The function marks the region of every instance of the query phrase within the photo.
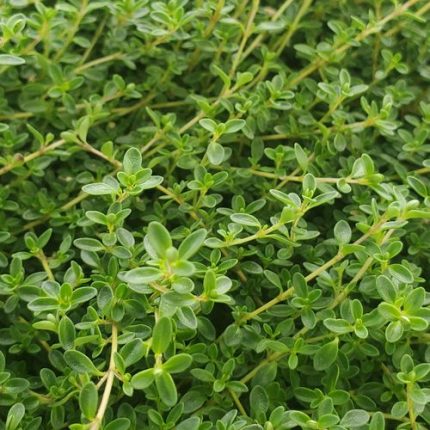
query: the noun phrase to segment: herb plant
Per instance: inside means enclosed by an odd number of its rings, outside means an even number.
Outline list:
[[[424,430],[430,428],[430,297],[428,285],[430,250],[430,144],[430,3],[426,0],[162,0],[71,0],[65,1],[3,0],[0,10],[0,430],[70,429],[75,430],[278,430],[291,429]]]

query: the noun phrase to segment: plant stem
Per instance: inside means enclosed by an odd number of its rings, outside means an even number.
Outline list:
[[[420,0],[410,0],[397,8],[396,8],[383,19],[371,26],[364,29],[354,38],[354,42],[361,42],[370,35],[379,32],[385,24],[401,15]],[[329,60],[318,57],[291,80],[288,86],[290,88],[295,86],[321,67],[329,62]],[[334,54],[338,55],[343,53],[352,46],[350,42],[346,42],[335,49]]]
[[[239,397],[237,395],[233,390],[229,389],[228,390],[228,391],[230,395],[237,407],[239,411],[242,415],[246,417],[248,416],[245,409],[240,401]]]
[[[208,38],[212,33],[215,27],[221,16],[222,10],[225,4],[225,0],[218,0],[216,8],[214,12],[209,21],[208,25],[205,30],[203,34],[203,38]],[[200,48],[196,48],[191,56],[188,69],[189,72],[193,70],[197,63],[201,52]]]
[[[221,16],[222,10],[223,9],[225,4],[225,0],[218,0],[216,8],[209,22],[209,23],[204,32],[204,38],[206,38],[210,36],[215,28],[215,27]]]
[[[416,417],[414,408],[414,404],[412,399],[411,392],[413,388],[413,383],[408,383],[406,387],[407,404],[409,417],[411,428],[411,430],[417,430]]]
[[[95,155],[100,158],[108,162],[113,165],[116,169],[120,169],[122,165],[120,161],[110,158],[86,142],[82,142],[80,145],[84,150]]]
[[[303,2],[293,21],[288,30],[283,38],[278,39],[277,47],[276,50],[276,54],[279,56],[285,48],[289,43],[292,37],[296,31],[299,25],[301,18],[304,16],[311,5],[313,0],[303,0]]]
[[[98,430],[102,423],[108,404],[113,384],[115,377],[115,365],[114,356],[117,351],[118,347],[118,330],[116,325],[112,323],[111,349],[109,368],[108,367],[106,382],[101,402],[95,418],[91,424],[90,430]]]
[[[333,131],[338,131],[352,129],[364,128],[372,126],[375,124],[375,118],[368,118],[365,120],[356,122],[337,126],[336,125],[326,128],[326,132]],[[293,139],[304,137],[311,135],[317,134],[321,134],[321,129],[315,129],[304,134],[297,135],[285,134],[276,134],[266,135],[260,136],[263,140],[268,141],[276,140]]]
[[[304,176],[288,175],[278,175],[270,172],[266,172],[253,169],[249,169],[249,172],[254,175],[264,177],[271,178],[283,181],[292,182],[299,182],[299,183],[304,181]],[[339,180],[343,179],[350,184],[367,185],[366,180],[360,179],[344,178],[326,177],[328,178],[319,177],[315,177],[315,180],[320,183],[332,183],[336,184]],[[233,170],[238,168],[232,167]]]
[[[12,170],[16,167],[20,165],[25,164],[40,156],[45,154],[65,144],[67,142],[61,139],[51,144],[46,146],[42,146],[36,151],[23,157],[21,160],[17,160],[16,162],[12,162],[6,165],[0,169],[0,176],[5,174]]]
[[[56,211],[61,212],[66,211],[74,206],[83,200],[88,197],[88,194],[81,192],[80,194],[56,210]],[[43,223],[48,220],[54,211],[53,211],[36,220],[30,222],[24,225],[24,227],[18,232],[21,233],[31,229]]]
[[[79,65],[80,65],[84,64],[87,58],[88,58],[102,33],[107,21],[107,16],[105,16],[98,27],[88,47],[85,51],[79,63]]]
[[[78,74],[92,67],[114,60],[118,60],[124,57],[124,53],[118,52],[102,57],[101,57],[87,63],[81,65],[75,68],[74,72]]]
[[[274,298],[253,311],[242,316],[237,322],[237,324],[241,325],[247,321],[253,319],[261,313],[269,309],[275,305],[286,300],[292,296],[294,292],[294,286],[284,291]],[[337,254],[321,266],[316,269],[305,277],[306,283],[318,277],[322,273],[343,259],[345,256],[340,250]],[[383,217],[380,221],[375,224],[363,235],[352,244],[358,245],[365,241],[369,237],[378,230],[385,221]]]
[[[75,35],[79,29],[80,24],[85,15],[87,11],[88,0],[82,0],[81,3],[78,15],[74,24],[71,28],[67,34],[65,41],[61,49],[57,53],[54,58],[54,62],[60,60],[63,55],[66,51],[69,46],[72,42]]]
[[[353,278],[339,295],[338,295],[328,309],[333,309],[337,306],[344,301],[351,291],[352,287],[356,285],[360,279],[364,276],[374,260],[374,256],[369,256],[366,260],[363,265]],[[387,231],[387,232],[381,240],[380,245],[382,245],[387,242],[395,230],[392,229]]]
[[[405,23],[401,22],[398,25],[385,32],[382,37],[390,37],[397,33],[398,32],[403,28],[404,24]],[[419,17],[423,15],[428,11],[430,10],[430,2],[427,2],[424,6],[419,9],[414,15]]]
[[[55,281],[55,278],[51,269],[49,266],[49,263],[47,258],[42,249],[40,249],[36,256],[42,264],[43,268],[47,275],[49,280],[51,281]]]
[[[232,66],[228,75],[232,78],[235,73],[238,66],[239,66],[242,54],[248,39],[252,32],[252,27],[259,5],[259,0],[253,0],[251,9],[245,29],[243,35],[239,48],[234,58]]]
[[[271,233],[277,230],[285,224],[281,223],[276,223],[270,227],[259,231],[256,233],[250,236],[243,238],[236,239],[225,243],[225,246],[229,247],[231,246],[238,245],[252,241],[257,239],[261,239],[265,237]]]
[[[248,57],[251,53],[255,51],[255,49],[259,46],[266,36],[266,33],[261,33],[261,34],[257,36],[251,44],[244,52],[242,56],[242,61]],[[273,16],[271,20],[272,22],[276,22],[285,11],[294,1],[295,0],[286,0]]]

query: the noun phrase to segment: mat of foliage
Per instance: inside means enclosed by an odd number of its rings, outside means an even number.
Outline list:
[[[0,429],[137,430],[141,429],[184,430],[385,429],[424,430],[430,428],[430,297],[428,285],[430,249],[430,144],[430,3],[425,0],[323,0],[177,0],[53,1],[5,0],[0,11],[0,377]]]

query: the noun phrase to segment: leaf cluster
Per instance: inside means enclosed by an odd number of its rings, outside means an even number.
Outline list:
[[[2,0],[0,16],[0,430],[289,430],[425,430],[430,428],[430,267],[430,156],[430,32],[430,3],[426,0],[323,1],[313,0],[78,0],[56,1]]]

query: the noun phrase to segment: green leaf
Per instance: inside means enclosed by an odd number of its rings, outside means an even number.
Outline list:
[[[244,73],[238,72],[236,76],[236,80],[235,85],[237,88],[241,87],[252,81],[253,77],[253,74],[249,72],[242,72]]]
[[[414,367],[415,377],[416,380],[418,381],[425,378],[430,372],[430,363],[421,363]]]
[[[333,200],[338,197],[339,197],[339,193],[335,191],[330,191],[323,193],[313,198],[313,202],[309,206],[313,208],[319,206],[320,206]]]
[[[0,54],[0,65],[10,66],[11,65],[20,65],[25,64],[26,61],[22,58],[14,55],[6,54]]]
[[[155,369],[151,368],[139,372],[132,377],[131,382],[134,388],[137,389],[145,389],[151,385],[154,381],[154,370]]]
[[[97,290],[93,287],[80,287],[76,289],[75,289],[72,294],[71,301],[72,305],[74,306],[78,304],[83,303],[89,300],[97,295]]]
[[[242,119],[230,119],[232,120],[228,120],[225,124],[225,128],[223,132],[223,134],[228,134],[235,133],[240,130],[246,125],[246,121]]]
[[[128,418],[122,417],[114,420],[107,424],[104,428],[104,430],[127,430],[131,427],[131,422]]]
[[[59,323],[58,332],[60,342],[64,349],[68,350],[73,348],[76,335],[75,327],[72,321],[67,316],[63,316]]]
[[[101,373],[94,365],[92,361],[86,355],[79,351],[75,350],[67,350],[64,354],[64,358],[68,366],[75,371],[79,373],[85,373],[96,374],[100,375]]]
[[[211,71],[214,75],[219,76],[223,82],[225,87],[228,88],[229,88],[231,84],[231,80],[227,74],[218,66],[216,64],[212,63],[210,67]]]
[[[185,238],[180,245],[178,249],[178,255],[180,259],[186,260],[192,257],[200,248],[202,246],[207,235],[207,231],[204,229],[200,229],[195,231]]]
[[[143,284],[153,282],[158,280],[162,278],[162,273],[159,269],[151,267],[143,267],[139,268],[133,269],[127,272],[122,272],[119,274],[119,278],[124,281],[133,284]]]
[[[177,402],[177,392],[175,384],[170,374],[164,371],[160,371],[155,374],[155,382],[161,401],[169,407],[173,407]]]
[[[198,417],[194,416],[194,417],[187,418],[187,419],[178,424],[175,428],[175,430],[197,430],[202,427],[200,427],[201,423],[201,419]]]
[[[290,206],[298,208],[300,205],[300,200],[298,203],[296,200],[291,194],[288,195],[276,189],[270,189],[269,191],[271,195],[272,195],[278,200],[282,203],[287,206]]]
[[[38,248],[42,249],[43,248],[47,245],[51,237],[53,231],[51,228],[47,230],[44,233],[39,236],[37,240],[37,244]]]
[[[369,429],[370,430],[385,430],[385,420],[384,416],[382,412],[377,412],[375,413],[374,413],[370,422]]]
[[[168,359],[163,365],[163,370],[171,374],[180,373],[187,369],[191,364],[193,359],[191,355],[183,353],[174,356]]]
[[[135,174],[141,170],[142,166],[142,156],[140,151],[136,148],[131,148],[129,149],[128,149],[124,156],[123,163],[123,169],[126,174],[130,175]]]
[[[206,382],[214,382],[215,380],[214,376],[209,371],[204,369],[196,368],[197,369],[192,369],[190,372],[194,377],[201,381]]]
[[[379,304],[378,309],[379,313],[385,318],[389,320],[393,320],[400,319],[401,317],[401,313],[400,309],[396,306],[392,304],[383,302]]]
[[[178,319],[184,326],[193,330],[197,329],[198,325],[198,321],[194,312],[191,306],[183,306],[179,308],[178,308],[176,312],[176,317],[177,315]],[[195,301],[193,297],[193,299],[193,304]],[[181,294],[182,297],[185,294]]]
[[[315,177],[312,174],[308,173],[304,176],[302,185],[303,191],[306,195],[308,195],[312,196],[314,193],[316,189],[317,185]]]
[[[148,227],[148,231],[146,236],[146,240],[151,249],[153,249],[155,253],[158,257],[165,257],[168,249],[172,247],[172,241],[169,233],[167,229],[160,223],[155,221],[150,223]]]
[[[406,297],[403,305],[406,312],[410,313],[414,313],[420,309],[423,305],[425,301],[426,297],[426,292],[424,288],[420,287],[412,290]]]
[[[199,123],[204,129],[212,133],[214,132],[217,126],[217,123],[211,119],[207,118],[199,120]]]
[[[101,251],[105,249],[104,245],[99,241],[95,239],[89,238],[81,238],[74,240],[73,244],[78,248],[82,250],[89,251],[95,251],[93,252]]]
[[[290,414],[290,418],[297,424],[301,426],[307,426],[308,421],[312,419],[309,416],[303,412],[299,411],[291,411]]]
[[[209,297],[211,297],[213,292],[215,291],[217,286],[216,283],[216,275],[214,271],[212,270],[207,270],[205,274],[203,285],[204,285],[204,293]]]
[[[337,337],[334,340],[326,344],[319,349],[315,354],[313,359],[313,363],[315,370],[320,371],[328,369],[332,364],[336,361],[338,352],[338,344],[339,342]]]
[[[111,186],[105,183],[91,183],[93,184],[88,184],[83,186],[82,189],[85,193],[92,195],[107,195],[116,194],[117,190]]]
[[[387,327],[385,333],[385,337],[388,342],[393,343],[397,342],[402,336],[404,331],[403,325],[402,325],[401,321],[392,321]]]
[[[28,307],[31,311],[36,312],[40,312],[57,310],[58,308],[58,300],[55,298],[45,297],[41,297],[43,298],[38,298],[31,301],[28,305]]]
[[[282,283],[280,277],[275,273],[271,271],[267,270],[264,271],[264,276],[274,285],[281,291],[282,291]]]
[[[152,343],[152,349],[155,354],[159,354],[164,353],[167,349],[171,341],[173,336],[171,320],[167,317],[161,317],[157,322],[153,330]]]
[[[295,155],[298,163],[303,172],[307,171],[308,166],[309,162],[308,158],[305,152],[299,143],[295,143],[294,148]]]
[[[31,383],[27,380],[22,378],[9,378],[4,384],[3,386],[4,392],[10,394],[8,395],[19,394],[23,392],[29,388],[30,384]]]
[[[411,283],[415,280],[413,275],[408,268],[403,265],[399,264],[393,264],[389,266],[389,273],[399,281],[405,283]]]
[[[415,331],[423,331],[427,329],[429,325],[429,323],[426,319],[419,317],[409,316],[408,318],[409,320],[410,328]]]
[[[125,344],[121,349],[120,353],[124,360],[125,367],[127,367],[137,362],[144,356],[145,352],[145,348],[142,339],[133,339],[133,340]]]
[[[394,285],[388,277],[384,275],[380,275],[382,276],[378,276],[376,284],[378,293],[382,299],[389,303],[394,303],[396,299],[397,295],[397,291]]]
[[[232,214],[230,217],[232,221],[237,223],[241,225],[256,227],[261,227],[261,225],[257,218],[251,215],[244,213],[238,213],[236,214]]]
[[[344,334],[349,332],[352,331],[351,325],[347,321],[342,319],[338,319],[328,318],[323,321],[324,325],[331,331],[338,334]]]
[[[306,298],[308,295],[308,288],[307,283],[305,277],[299,272],[297,272],[293,274],[292,284],[297,295],[300,297]]]
[[[98,392],[96,387],[93,382],[87,382],[80,391],[79,396],[79,405],[81,410],[83,414],[88,420],[92,420],[95,416],[97,411],[98,403]]]
[[[219,143],[215,142],[210,142],[207,149],[207,155],[209,160],[211,164],[216,165],[217,165],[221,164],[224,159],[225,153],[224,148]]]
[[[398,401],[392,406],[391,413],[394,416],[400,418],[404,416],[408,413],[408,406],[406,401]]]
[[[103,213],[96,211],[86,211],[85,214],[86,217],[92,221],[99,224],[106,225],[108,224],[107,217]]]
[[[266,413],[270,406],[270,402],[269,397],[265,389],[262,386],[258,385],[251,390],[250,397],[250,405],[251,411],[253,416],[257,418],[262,417]]]
[[[20,424],[25,414],[25,408],[23,404],[21,403],[15,403],[9,410],[7,416],[5,429],[8,430],[16,430]]]
[[[343,426],[348,428],[353,427],[359,427],[364,425],[369,421],[370,417],[370,416],[365,410],[359,409],[353,409],[346,412],[346,413],[341,420],[340,424]]]
[[[342,220],[338,221],[340,222],[337,222],[334,228],[334,235],[336,240],[340,245],[344,245],[349,243],[351,241],[352,233],[351,229],[349,225],[346,221]]]
[[[424,197],[424,198],[428,196],[428,190],[426,186],[420,179],[413,176],[408,176],[407,179],[408,184],[421,196]]]
[[[28,129],[39,144],[41,146],[43,146],[45,141],[45,140],[42,134],[28,123],[26,125],[27,129]]]

